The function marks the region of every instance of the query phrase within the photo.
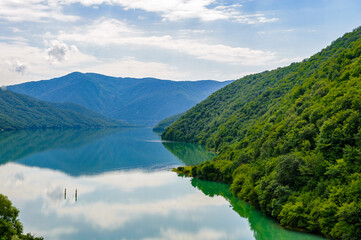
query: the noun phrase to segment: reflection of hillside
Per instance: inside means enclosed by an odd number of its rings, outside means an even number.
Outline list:
[[[0,135],[0,164],[12,161],[28,166],[46,168],[61,171],[69,175],[75,176],[91,174],[98,174],[109,171],[133,169],[148,169],[170,168],[184,164],[189,165],[197,164],[212,158],[214,154],[208,152],[201,146],[193,144],[177,143],[165,143],[161,144],[158,137],[149,128],[120,128],[118,129],[78,129],[56,130],[49,129],[45,130],[32,130],[12,132],[2,132]]]
[[[3,132],[0,135],[0,165],[10,161],[16,161],[24,158],[30,155],[51,149],[64,148],[64,149],[71,148],[76,148],[103,137],[116,131],[121,131],[120,127],[119,129],[68,129],[64,130],[56,129],[23,130],[19,131]]]
[[[304,234],[284,229],[280,226],[272,219],[266,216],[261,212],[256,209],[250,205],[233,196],[229,189],[229,185],[224,184],[215,182],[210,182],[193,178],[191,182],[194,187],[199,189],[205,194],[212,197],[216,195],[222,196],[229,201],[234,211],[236,211],[242,218],[247,218],[256,240],[276,239],[281,240],[287,240],[291,239],[296,240],[320,240],[324,238],[309,234]]]
[[[8,133],[2,134],[0,138],[0,163],[5,163],[11,161],[15,161],[23,165],[57,170],[73,176],[98,174],[109,171],[135,169],[148,169],[171,168],[182,164],[159,142],[159,138],[149,129],[145,128],[124,128],[119,129],[59,130],[49,130],[23,131],[10,134]]]
[[[189,143],[167,142],[163,142],[164,147],[166,148],[175,156],[187,166],[199,164],[206,161],[211,159],[216,156],[215,154],[211,152],[206,150],[203,146],[195,144]]]

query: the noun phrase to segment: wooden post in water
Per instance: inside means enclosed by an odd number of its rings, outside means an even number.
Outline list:
[[[75,189],[75,200],[77,203],[77,189]]]
[[[66,187],[64,190],[64,198],[66,201]]]

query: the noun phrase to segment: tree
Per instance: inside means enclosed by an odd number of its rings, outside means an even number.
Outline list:
[[[285,156],[280,156],[276,167],[276,180],[281,184],[286,186],[287,185],[291,187],[295,185],[297,182],[299,174],[300,176],[300,172],[299,168],[302,162],[302,159],[294,155],[283,155]]]
[[[23,229],[22,225],[18,219],[19,210],[13,206],[12,205],[11,201],[5,196],[1,194],[0,195],[0,236],[5,239],[10,239],[15,235],[19,235],[22,233]]]
[[[16,207],[12,206],[12,204],[10,200],[5,196],[1,194],[0,195],[0,234],[1,240],[10,240],[14,239],[27,240],[41,240],[44,238],[35,237],[30,234],[23,235],[23,227],[21,223],[18,218],[19,211]]]

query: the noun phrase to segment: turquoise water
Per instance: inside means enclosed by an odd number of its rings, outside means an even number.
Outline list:
[[[233,197],[230,193],[227,185],[179,177],[169,170],[176,166],[194,164],[210,159],[215,156],[200,146],[192,144],[161,142],[159,137],[149,129],[143,128],[113,130],[48,130],[22,131],[14,133],[0,133],[0,192],[8,196],[16,207],[20,208],[20,218],[24,225],[24,230],[49,239],[142,239],[147,240],[164,239],[282,239],[311,240],[322,239],[317,236],[286,230],[251,206]]]

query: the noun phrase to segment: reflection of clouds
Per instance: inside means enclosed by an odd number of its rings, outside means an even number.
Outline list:
[[[197,193],[184,196],[180,196],[173,198],[151,202],[145,201],[141,203],[117,203],[111,204],[103,202],[92,203],[80,206],[76,205],[53,209],[60,217],[70,216],[74,219],[82,220],[83,219],[88,222],[103,229],[107,229],[110,230],[122,227],[126,223],[139,219],[147,215],[167,216],[172,212],[180,212],[184,214],[189,215],[187,212],[197,209],[199,212],[200,208],[212,206],[227,205],[227,203],[222,197],[215,197],[211,199],[205,195],[201,195]]]
[[[45,193],[46,197],[48,197],[51,201],[56,202],[62,201],[64,197],[63,192],[63,188],[60,186],[51,186],[45,189]]]
[[[15,174],[14,177],[14,184],[17,185],[21,185],[24,181],[24,176],[22,172],[19,172]]]
[[[86,229],[95,229],[105,231],[125,230],[125,224],[136,224],[146,218],[156,219],[160,218],[172,222],[200,222],[203,218],[191,219],[196,211],[200,216],[215,206],[227,206],[228,202],[218,196],[211,198],[192,188],[187,180],[190,189],[178,189],[180,181],[185,181],[172,172],[159,172],[124,171],[108,173],[94,176],[84,176],[76,178],[69,176],[57,171],[24,166],[12,163],[0,166],[0,181],[7,183],[0,186],[0,192],[6,194],[21,211],[31,205],[38,206],[36,210],[32,212],[31,216],[46,222],[48,218],[53,218],[50,222],[40,226],[33,223],[32,232],[50,239],[62,239],[63,235],[78,234],[76,227],[80,224],[86,226]],[[204,229],[194,233],[175,232],[185,239],[222,239],[222,233],[216,232],[212,233],[213,238],[208,237]],[[175,230],[168,229],[162,231],[159,239],[179,239],[167,237]],[[80,201],[74,202],[74,196],[75,188],[81,193]],[[67,188],[67,200],[64,199],[64,188]],[[20,183],[15,183],[13,179],[19,179]]]
[[[20,173],[16,173],[14,179],[15,177],[15,180],[23,181],[24,179],[23,173],[19,172]]]
[[[51,170],[36,168],[38,167],[27,167],[22,165],[11,163],[9,163],[0,167],[0,180],[3,184],[0,185],[0,192],[6,194],[12,201],[21,202],[22,203],[41,198],[48,204],[52,204],[54,199],[48,196],[49,192],[54,191],[54,188],[72,186],[76,185],[80,187],[83,193],[88,193],[94,191],[95,187],[90,184],[84,184],[80,182],[74,181],[74,179],[60,172]]]
[[[176,181],[174,174],[170,173],[160,172],[151,172],[133,171],[128,172],[122,172],[119,174],[108,174],[108,173],[91,177],[89,178],[99,183],[124,191],[129,191],[127,192],[133,191],[139,188],[150,187],[157,187],[165,185],[169,185],[171,183]]]
[[[50,184],[49,186],[45,187],[43,197],[43,204],[41,210],[42,213],[46,216],[51,215],[49,214],[53,213],[53,209],[60,208],[64,207],[66,204],[70,202],[69,199],[69,193],[67,193],[67,197],[65,200],[64,195],[64,187],[60,185],[58,185]]]
[[[228,234],[227,234],[223,232],[218,232],[212,229],[201,229],[197,232],[194,233],[190,232],[181,232],[175,229],[161,229],[161,235],[160,237],[152,238],[145,238],[142,240],[182,240],[187,239],[208,240],[212,240],[227,239]]]
[[[63,239],[63,237],[61,236],[73,234],[79,231],[74,227],[55,227],[51,229],[30,229],[30,231],[28,232],[34,233],[36,232],[37,234],[35,235],[40,236],[47,236],[47,239]]]

